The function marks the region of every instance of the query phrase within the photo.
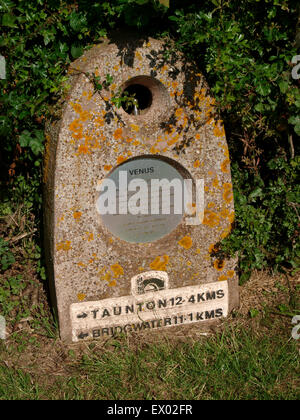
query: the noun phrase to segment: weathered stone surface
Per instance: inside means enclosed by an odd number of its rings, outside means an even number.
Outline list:
[[[57,302],[61,337],[67,341],[93,338],[94,320],[89,324],[72,323],[71,316],[75,304],[87,302],[83,309],[87,309],[89,303],[114,298],[132,296],[134,292],[131,282],[137,275],[153,271],[167,274],[168,280],[164,287],[169,299],[176,298],[170,291],[178,288],[177,296],[181,296],[181,288],[194,287],[195,294],[208,283],[228,284],[228,312],[238,305],[236,259],[226,259],[219,253],[217,244],[229,234],[234,220],[234,209],[229,156],[223,125],[215,114],[214,103],[203,77],[191,63],[186,62],[181,54],[172,52],[163,42],[152,39],[138,40],[128,38],[124,40],[107,40],[89,50],[69,67],[70,89],[61,106],[61,117],[48,125],[44,172],[45,192],[45,229],[48,269],[52,284],[53,295]],[[186,225],[184,218],[172,232],[154,242],[142,243],[131,243],[118,239],[103,224],[96,208],[97,184],[117,166],[134,157],[146,155],[165,158],[177,162],[195,179],[205,179],[205,207],[203,223],[197,226]],[[129,114],[113,105],[112,98],[116,96],[119,88],[123,88],[137,83],[148,88],[152,94],[152,104],[139,115]],[[93,73],[99,81],[104,81],[109,73],[113,78],[113,83],[106,89],[97,92],[91,78]],[[197,328],[197,324],[189,324],[188,328]],[[110,325],[118,325],[115,317]],[[107,326],[111,316],[106,314]],[[210,318],[197,321],[212,322]],[[146,291],[145,298],[154,291]],[[215,285],[212,290],[219,291]]]

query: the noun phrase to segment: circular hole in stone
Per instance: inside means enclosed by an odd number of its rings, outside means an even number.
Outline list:
[[[140,75],[127,80],[121,87],[121,97],[124,98],[128,97],[136,100],[136,105],[130,100],[126,103],[123,98],[121,110],[126,115],[130,115],[130,117],[140,116],[143,119],[151,118],[151,120],[162,120],[168,113],[170,109],[170,97],[167,89],[160,81],[151,76],[144,75]]]
[[[191,178],[185,168],[169,158],[156,157],[151,155],[146,155],[141,157],[133,158],[116,167],[101,183],[101,190],[96,203],[96,207],[103,223],[110,233],[127,242],[134,243],[144,243],[156,241],[171,233],[182,222],[184,215],[184,204],[183,197],[184,179]],[[154,184],[163,180],[166,186],[157,188]]]
[[[122,107],[128,114],[137,115],[151,107],[152,101],[152,93],[149,88],[141,84],[135,84],[130,85],[123,91],[122,96],[123,99],[129,98],[125,103],[124,101]],[[136,110],[132,101],[136,101]]]

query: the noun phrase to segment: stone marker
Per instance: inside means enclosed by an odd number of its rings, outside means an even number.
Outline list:
[[[222,121],[215,114],[213,98],[209,94],[205,80],[194,65],[161,41],[151,40],[127,39],[110,39],[90,49],[70,66],[68,91],[56,108],[57,118],[48,124],[46,132],[47,143],[44,163],[46,252],[53,296],[58,310],[61,339],[70,341],[107,338],[119,332],[142,331],[161,329],[175,333],[179,328],[193,331],[227,316],[238,304],[238,280],[236,272],[236,259],[225,259],[217,244],[229,234],[234,220],[234,210],[229,155]],[[170,182],[177,180],[169,198],[167,188],[156,195],[151,181],[163,179]],[[181,209],[176,207],[182,199],[178,182],[183,185],[189,179],[193,180],[193,196],[188,196]],[[102,199],[108,191],[107,185],[115,185],[116,200]],[[117,208],[117,214],[103,214],[102,207],[109,203]],[[133,189],[137,185],[146,189]],[[136,214],[139,207],[142,214]]]

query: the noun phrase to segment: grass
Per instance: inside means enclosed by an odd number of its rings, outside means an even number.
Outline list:
[[[193,400],[239,400],[244,399],[271,400],[296,400],[300,398],[299,365],[299,349],[297,341],[290,338],[290,334],[278,335],[277,328],[267,334],[258,334],[251,328],[244,329],[227,326],[224,330],[208,338],[203,337],[198,340],[189,339],[183,343],[161,338],[158,342],[141,344],[135,339],[119,338],[110,340],[103,346],[93,342],[78,354],[78,348],[70,349],[64,360],[64,370],[62,375],[57,372],[39,372],[33,365],[24,369],[10,367],[8,363],[0,365],[0,399],[66,399],[129,400],[133,399],[144,400],[150,399]],[[22,348],[21,353],[26,352],[26,348]]]

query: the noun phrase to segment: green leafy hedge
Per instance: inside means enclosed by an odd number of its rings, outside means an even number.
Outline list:
[[[197,63],[207,78],[217,102],[218,109],[225,124],[231,155],[237,217],[234,231],[223,245],[224,252],[239,252],[242,280],[246,279],[254,268],[270,267],[288,271],[297,269],[299,261],[299,172],[300,100],[299,81],[291,79],[292,57],[298,54],[295,45],[297,20],[299,16],[298,0],[236,0],[170,1],[170,8],[166,8],[157,0],[72,1],[42,0],[0,0],[0,19],[2,30],[0,41],[0,52],[7,60],[7,80],[1,80],[0,131],[2,149],[0,163],[6,174],[4,185],[9,185],[8,191],[14,191],[14,200],[18,190],[17,185],[26,177],[30,183],[33,179],[35,196],[39,197],[36,179],[40,174],[44,137],[44,125],[52,106],[63,92],[63,84],[69,63],[81,55],[85,48],[94,43],[114,29],[133,28],[145,35],[172,38],[180,50]]]

